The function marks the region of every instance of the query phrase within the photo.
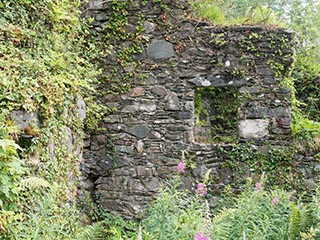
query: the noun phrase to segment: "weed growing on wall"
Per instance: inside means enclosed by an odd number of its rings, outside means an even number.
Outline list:
[[[293,148],[279,149],[275,149],[271,146],[259,151],[249,144],[243,144],[232,147],[231,151],[223,151],[227,161],[223,163],[223,168],[230,169],[236,172],[234,181],[233,182],[233,186],[237,188],[243,185],[246,177],[251,177],[256,180],[264,173],[266,177],[265,181],[267,186],[273,189],[279,186],[288,191],[295,190],[301,192],[303,191],[303,174],[298,171],[294,155],[297,151]]]
[[[92,86],[98,73],[95,65],[88,61],[96,56],[96,42],[86,38],[88,31],[87,24],[83,24],[79,18],[80,12],[79,8],[81,1],[47,1],[41,0],[33,1],[0,1],[0,75],[1,79],[0,90],[0,104],[1,108],[0,127],[1,178],[0,197],[1,206],[0,215],[0,239],[72,239],[81,229],[79,221],[79,212],[76,207],[77,186],[77,180],[79,165],[79,159],[66,141],[71,133],[78,138],[79,142],[74,142],[74,146],[82,146],[80,140],[84,125],[78,117],[76,101],[84,97],[87,104],[87,127],[95,128],[97,122],[103,114],[103,109],[93,103],[93,99],[90,95],[94,92]],[[39,126],[31,125],[24,129],[18,130],[13,127],[13,123],[9,113],[13,110],[22,110],[26,112],[33,112],[39,119]],[[23,147],[19,147],[15,142],[21,142],[21,133],[27,134],[31,138]]]
[[[237,142],[238,138],[237,130],[238,128],[238,107],[239,105],[238,92],[237,88],[233,87],[212,87],[208,88],[200,88],[196,91],[195,102],[195,114],[197,118],[196,124],[199,132],[195,137],[197,142],[205,142],[209,143],[220,142],[229,142],[227,143]]]

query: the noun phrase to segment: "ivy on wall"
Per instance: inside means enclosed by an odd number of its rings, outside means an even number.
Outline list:
[[[202,87],[197,89],[195,97],[195,114],[197,117],[196,124],[198,133],[195,134],[196,141],[201,142],[213,143],[218,142],[230,143],[237,142],[238,138],[238,105],[239,107],[238,90],[236,87],[210,87],[206,88]]]
[[[97,122],[104,112],[104,108],[93,103],[93,97],[95,78],[99,73],[96,69],[96,65],[90,62],[99,52],[98,42],[87,37],[89,33],[88,23],[79,19],[81,1],[61,0],[38,0],[34,1],[26,0],[8,0],[0,2],[0,105],[1,109],[0,124],[0,158],[1,162],[0,191],[0,239],[45,239],[49,236],[53,239],[73,239],[81,231],[79,219],[79,211],[76,207],[77,185],[77,177],[79,173],[79,160],[74,152],[66,143],[68,134],[72,133],[78,137],[79,142],[73,142],[74,146],[81,146],[80,141],[84,126],[91,128],[95,128]],[[9,115],[14,109],[23,112],[32,112],[39,120],[39,125],[31,124],[25,128],[20,130],[13,126],[14,122]],[[77,111],[77,99],[85,98],[87,106],[87,120],[85,124],[80,121]],[[20,142],[23,134],[30,136],[30,142],[21,147],[14,142]]]

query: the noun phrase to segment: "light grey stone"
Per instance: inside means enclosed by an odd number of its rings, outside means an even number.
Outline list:
[[[126,113],[137,113],[135,112],[139,111],[139,106],[137,105],[129,105],[125,107],[121,110],[121,112]]]
[[[28,112],[21,110],[14,110],[10,112],[10,117],[13,121],[15,126],[16,126],[22,130],[31,125],[36,125],[34,126],[39,127],[40,125],[37,114],[36,112]]]
[[[318,164],[314,167],[314,171],[319,173],[320,171],[320,164]]]
[[[84,100],[82,99],[84,98],[78,97],[76,102],[77,108],[76,110],[79,117],[82,121],[86,118],[86,104]]]
[[[151,135],[150,138],[155,139],[160,139],[161,138],[161,134],[159,132],[155,131],[151,131]]]
[[[157,108],[155,103],[151,102],[150,103],[142,104],[139,105],[139,110],[143,112],[154,112],[156,109]]]
[[[191,102],[186,102],[185,107],[186,110],[189,111],[193,111],[194,109],[194,102],[189,101]]]
[[[140,141],[137,141],[136,146],[135,146],[138,153],[141,153],[139,154],[143,153],[144,149],[144,144],[142,140],[138,140]]]
[[[133,153],[133,146],[117,146],[116,148],[117,152],[127,153],[128,154]]]
[[[148,34],[154,32],[156,27],[156,24],[148,21],[145,21],[144,24],[144,28],[146,33]]]
[[[254,139],[261,138],[268,135],[269,134],[268,130],[269,120],[261,119],[249,119],[245,120],[241,120],[239,124],[239,133],[240,137],[246,138],[249,139]]]
[[[147,50],[147,54],[148,58],[157,60],[158,59],[168,59],[172,57],[176,57],[176,53],[175,52],[172,44],[164,40],[152,40],[151,44],[150,45]]]
[[[178,97],[176,93],[172,92],[171,93],[167,95],[166,100],[167,101],[166,108],[168,110],[179,110],[179,108],[180,102]]]
[[[101,14],[96,14],[95,16],[95,20],[98,21],[105,21],[109,19],[109,15],[108,17],[106,13],[99,13]]]

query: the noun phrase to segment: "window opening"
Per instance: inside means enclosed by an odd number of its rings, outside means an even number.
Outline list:
[[[239,121],[238,110],[239,106],[238,95],[238,88],[229,86],[227,87],[200,87],[196,89],[195,98],[195,129],[194,134],[196,142],[207,143],[234,143],[238,141],[238,125]]]

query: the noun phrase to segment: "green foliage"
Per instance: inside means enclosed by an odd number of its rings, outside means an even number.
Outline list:
[[[126,221],[117,215],[113,215],[107,212],[102,209],[98,208],[93,215],[95,218],[95,222],[92,224],[84,228],[84,229],[77,239],[82,240],[88,239],[89,240],[98,240],[102,239],[117,240],[123,240],[130,239],[135,240],[137,237],[138,226],[136,222],[132,221]]]
[[[196,17],[199,17],[217,24],[261,24],[282,25],[278,18],[277,14],[271,7],[260,2],[255,1],[250,3],[248,1],[244,6],[244,2],[239,0],[216,1],[202,0],[195,0],[190,2],[195,12]]]
[[[223,12],[219,7],[215,2],[208,0],[194,0],[196,1],[192,1],[191,4],[194,9],[196,16],[208,20],[212,21],[216,23],[221,23],[225,21],[225,16]]]
[[[319,218],[313,214],[317,214],[314,204],[317,205],[317,201],[310,204],[295,203],[290,201],[290,194],[281,190],[269,192],[264,190],[258,191],[247,190],[237,198],[235,206],[231,208],[223,209],[213,218],[213,228],[212,235],[213,239],[271,239],[300,239],[300,235],[303,233],[307,233],[311,227],[315,227]]]
[[[275,149],[271,146],[264,149],[258,150],[254,149],[250,144],[240,144],[242,145],[233,146],[231,151],[224,151],[227,161],[223,164],[224,168],[231,169],[238,173],[234,180],[233,185],[238,187],[244,184],[244,176],[250,177],[249,176],[258,181],[259,177],[264,173],[266,177],[266,185],[272,188],[276,188],[279,186],[286,190],[297,190],[301,191],[303,187],[302,181],[303,177],[301,173],[297,170],[294,155],[295,151],[293,148],[281,149]]]
[[[232,196],[226,196],[225,201],[233,204],[218,208],[213,214],[209,209],[207,202],[192,193],[180,190],[180,179],[177,177],[161,188],[157,198],[150,207],[148,211],[145,219],[141,221],[139,227],[137,222],[125,221],[117,216],[102,212],[98,213],[99,221],[87,227],[79,239],[133,239],[156,240],[169,239],[175,240],[194,239],[195,234],[198,232],[206,233],[213,240],[260,239],[295,239],[314,240],[320,236],[320,210],[319,193],[315,194],[313,200],[308,203],[304,203],[299,200],[294,201],[290,200],[292,197],[290,193],[279,189],[274,191],[268,191],[264,189],[265,185],[262,180],[254,188],[252,179],[249,179],[243,192],[236,197]]]
[[[320,122],[320,81],[320,67],[319,62],[320,54],[317,56],[310,48],[303,53],[297,55],[295,66],[294,70],[292,74],[294,78],[294,83],[297,90],[296,93],[296,97],[299,99],[300,103],[299,107],[307,118],[314,121]]]
[[[15,196],[19,193],[17,184],[20,176],[22,175],[24,171],[23,164],[21,160],[18,155],[18,150],[22,150],[15,142],[9,134],[16,134],[16,129],[5,124],[6,122],[5,118],[6,116],[5,112],[0,114],[0,206],[2,210],[4,204],[6,205],[12,203]]]
[[[1,1],[0,8],[0,105],[3,112],[19,109],[27,111],[32,111],[39,115],[40,125],[35,136],[31,139],[31,145],[22,150],[12,139],[18,140],[20,132],[12,127],[12,122],[6,118],[6,114],[2,114],[0,118],[0,145],[1,163],[0,198],[1,202],[0,227],[0,239],[73,239],[81,229],[78,219],[79,215],[76,205],[78,165],[79,161],[73,153],[75,149],[71,149],[66,142],[72,131],[73,139],[80,139],[84,125],[80,120],[78,116],[76,103],[79,98],[85,98],[87,102],[87,112],[88,126],[93,129],[106,110],[94,104],[91,96],[95,92],[92,86],[97,82],[95,78],[99,73],[91,60],[100,54],[99,41],[88,38],[89,32],[88,23],[79,19],[81,0],[49,0],[8,0]],[[26,171],[22,172],[22,161]]]
[[[157,199],[151,206],[146,219],[142,221],[142,227],[154,237],[154,239],[160,240],[169,239],[192,239],[196,232],[200,231],[204,232],[208,231],[209,223],[207,209],[204,201],[195,196],[196,197],[191,197],[185,192],[176,190],[180,183],[177,177],[171,184],[161,189]]]
[[[201,88],[196,92],[195,101],[195,113],[198,118],[197,125],[208,127],[207,136],[196,136],[198,139],[198,141],[221,142],[237,142],[238,112],[239,101],[237,97],[238,93],[236,88],[220,87],[219,88],[213,87],[209,88]]]

